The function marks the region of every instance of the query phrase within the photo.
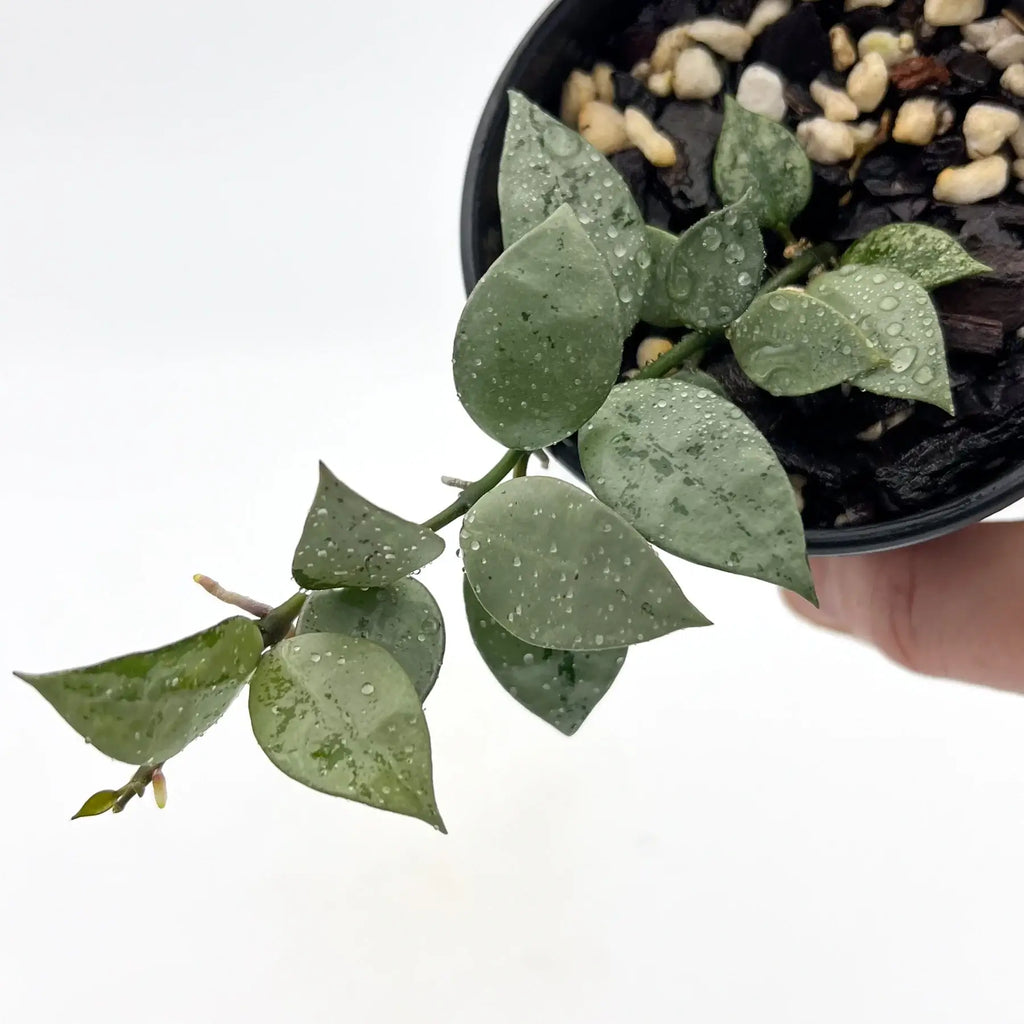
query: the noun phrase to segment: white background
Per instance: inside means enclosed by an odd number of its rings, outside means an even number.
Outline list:
[[[190,580],[198,570],[271,601],[288,596],[290,556],[323,458],[353,486],[411,518],[425,518],[449,500],[438,474],[477,475],[498,453],[460,411],[449,377],[449,348],[462,297],[456,251],[462,166],[481,105],[505,57],[538,12],[539,0],[200,2],[1,0],[0,26],[0,443],[3,449],[0,680],[0,1019],[11,1024],[326,1020],[471,1024],[646,1022],[1024,1022],[1024,701],[1010,696],[908,677],[865,649],[809,630],[787,616],[771,588],[676,564],[687,591],[720,625],[637,649],[613,691],[572,742],[527,716],[485,673],[463,627],[455,547],[423,576],[449,613],[449,662],[429,706],[439,800],[451,834],[306,791],[277,773],[251,739],[243,703],[168,768],[171,804],[161,814],[148,799],[120,817],[68,823],[85,795],[126,781],[129,771],[86,747],[35,693],[6,673],[66,667],[176,638],[224,614]]]

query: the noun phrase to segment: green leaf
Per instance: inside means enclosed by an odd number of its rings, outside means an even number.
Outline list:
[[[501,162],[498,190],[505,247],[511,246],[568,202],[607,265],[618,296],[620,335],[625,338],[637,321],[646,289],[651,263],[643,217],[628,187],[609,161],[574,131],[543,111],[519,92],[509,92],[510,110]]]
[[[848,319],[827,304],[799,289],[786,288],[758,297],[745,313],[728,329],[727,334],[740,366],[752,381],[776,396],[796,396],[810,394],[850,380],[887,363],[880,349]]]
[[[654,326],[664,328],[673,328],[685,326],[676,308],[677,304],[668,291],[668,277],[672,262],[672,257],[679,240],[678,236],[648,225],[647,230],[647,241],[652,261],[649,279],[640,313],[640,320]]]
[[[320,592],[312,595],[306,603],[296,625],[296,633],[333,633],[368,640],[384,648],[396,659],[412,682],[421,701],[426,698],[438,677],[445,649],[445,632],[441,610],[428,589],[417,580],[405,579],[389,587],[370,590],[349,589]]]
[[[616,387],[600,412],[580,433],[580,457],[587,480],[597,497],[615,510],[656,546],[692,562],[776,583],[813,600],[814,592],[806,552],[803,526],[789,479],[770,445],[738,408],[712,392],[677,379],[635,381]]]
[[[550,218],[508,249],[483,277],[470,296],[458,328],[454,354],[454,377],[459,398],[471,417],[484,431],[508,448],[535,450],[561,440],[574,432],[598,409],[617,379],[621,362],[623,337],[618,326],[616,293],[603,262],[570,208],[562,205]]]
[[[808,293],[825,302],[845,316],[886,353],[890,364],[852,380],[856,387],[878,394],[933,404],[953,415],[954,409],[944,343],[938,316],[928,294],[916,280],[890,267],[850,265],[819,276],[808,286]]]
[[[528,710],[566,735],[575,734],[618,676],[629,648],[587,652],[559,651],[527,644],[503,628],[480,604],[469,583],[464,580],[464,595],[467,617],[474,643],[490,671],[505,690]]]
[[[324,633],[311,633],[283,641],[265,656],[251,681],[248,706],[255,736],[265,753],[284,774],[315,790],[417,818],[445,831],[433,794],[430,740],[417,691],[397,660],[381,647],[366,640]]]
[[[120,793],[113,790],[105,790],[96,793],[89,797],[71,820],[75,820],[85,817],[98,816],[111,811],[115,806]]]
[[[319,486],[293,559],[293,577],[305,589],[321,590],[342,587],[381,587],[390,585],[435,560],[444,551],[444,540],[431,530],[403,519],[370,503],[339,480],[321,462]]]
[[[683,365],[670,379],[687,383],[709,391],[723,399],[730,401],[729,396],[721,382],[709,373],[701,369]]]
[[[714,167],[715,188],[724,203],[737,202],[750,190],[755,215],[762,226],[777,229],[785,228],[803,211],[810,199],[812,188],[812,171],[810,162],[794,135],[780,124],[745,109],[732,97],[726,95],[724,121],[715,156]]]
[[[965,278],[989,272],[991,268],[974,259],[950,234],[928,225],[911,223],[898,223],[879,228],[854,243],[842,257],[842,264],[876,265],[880,264],[891,267],[912,278],[929,291]]]
[[[708,620],[692,606],[648,543],[621,516],[578,488],[552,478],[531,476],[506,482],[482,498],[466,516],[461,535],[461,548],[468,580],[481,604],[501,626],[526,643],[558,650],[600,650],[625,647],[692,626],[709,625]]]
[[[128,764],[139,765],[167,761],[201,735],[221,717],[258,663],[264,642],[255,621],[237,616],[203,632],[158,649],[124,656],[85,668],[39,675],[15,673],[35,688],[80,735],[106,755]]]
[[[764,273],[765,250],[752,203],[748,192],[744,198],[723,210],[710,214],[684,233],[675,247],[667,277],[667,289],[680,317],[686,325],[702,330],[722,327],[732,322],[747,308],[756,296]]]

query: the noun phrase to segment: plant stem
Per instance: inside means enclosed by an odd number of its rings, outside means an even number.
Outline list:
[[[298,592],[281,605],[267,613],[257,624],[262,634],[265,645],[270,648],[286,638],[290,632],[295,620],[301,611],[307,599],[307,595],[302,592]]]
[[[143,766],[139,768],[128,783],[118,791],[118,797],[111,811],[116,814],[122,812],[131,799],[142,796],[146,788],[152,781],[154,774],[162,768],[162,764]]]
[[[814,248],[796,258],[777,274],[766,282],[758,294],[764,294],[794,284],[802,279],[816,266],[826,264],[837,255],[837,248],[830,243],[825,243]]]
[[[241,609],[258,618],[262,618],[272,611],[272,606],[232,591],[228,590],[209,577],[202,574],[195,574],[194,581],[198,584],[210,595],[227,604]]]
[[[429,530],[437,531],[460,518],[474,506],[480,499],[504,480],[510,473],[514,471],[526,452],[510,449],[505,453],[500,461],[483,477],[467,486],[452,504],[422,525]]]
[[[699,334],[692,334],[684,337],[668,351],[652,363],[640,370],[632,379],[636,380],[653,379],[662,377],[671,370],[680,366],[687,360],[702,353],[711,343],[713,339],[709,335]]]

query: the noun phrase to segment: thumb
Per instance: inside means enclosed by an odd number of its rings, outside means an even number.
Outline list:
[[[813,560],[812,569],[821,605],[819,610],[792,594],[785,597],[791,608],[810,622],[867,640],[899,664],[916,672],[1024,692],[1024,523],[980,525],[923,545],[878,554]]]

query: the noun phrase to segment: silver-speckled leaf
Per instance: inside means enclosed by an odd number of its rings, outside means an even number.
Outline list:
[[[808,293],[825,302],[850,319],[867,336],[878,343],[889,359],[889,365],[852,380],[856,387],[878,394],[933,404],[953,415],[954,411],[945,347],[938,316],[927,292],[917,281],[894,268],[880,265],[867,267],[854,264],[816,277],[808,287]]]
[[[715,188],[724,203],[738,202],[750,189],[752,202],[758,221],[762,226],[777,229],[788,227],[809,202],[812,189],[812,171],[810,162],[794,135],[780,124],[745,109],[732,97],[726,95],[724,121],[715,156],[714,167]]]
[[[297,633],[332,633],[372,641],[390,652],[408,675],[422,702],[430,692],[440,671],[445,647],[445,634],[442,613],[430,591],[418,580],[404,579],[389,587],[370,590],[348,589],[317,592],[308,598],[296,624]]]
[[[720,381],[704,370],[684,365],[674,374],[667,378],[691,384],[709,391],[724,399],[729,400],[729,396]]]
[[[726,332],[736,357],[744,372],[759,386],[777,396],[796,396],[814,393],[853,379],[887,363],[878,345],[862,333],[850,320],[822,301],[794,288],[786,288],[758,297],[749,308]]]
[[[467,412],[482,430],[509,448],[533,450],[558,442],[576,431],[598,409],[619,375],[623,338],[618,324],[616,295],[605,265],[569,206],[562,206],[547,220],[505,251],[479,282],[469,298],[458,327],[452,366],[458,395]]]
[[[319,486],[293,559],[293,577],[303,588],[319,590],[347,587],[381,587],[390,585],[435,560],[444,551],[444,540],[434,532],[375,506],[339,480],[321,462]]]
[[[416,689],[396,659],[381,647],[366,640],[323,633],[310,633],[283,641],[265,656],[250,684],[249,708],[254,734],[268,757],[284,774],[317,791],[418,818],[444,831],[434,796],[429,735]]]
[[[580,489],[553,478],[532,476],[505,482],[478,502],[465,518],[461,536],[461,547],[467,578],[481,604],[504,629],[534,646],[577,651],[619,648],[654,639],[683,628],[708,625],[708,620],[690,604],[663,563],[640,534],[611,509]]]
[[[618,676],[629,648],[594,651],[559,651],[527,644],[500,626],[480,603],[468,581],[464,579],[464,596],[467,618],[474,642],[487,667],[505,690],[528,710],[567,736],[575,734]]]
[[[949,234],[929,225],[910,223],[898,223],[879,228],[855,242],[842,257],[842,264],[876,265],[880,264],[891,267],[912,278],[929,291],[965,278],[989,272],[990,268],[975,259]]]
[[[639,317],[651,266],[644,219],[628,187],[609,161],[574,131],[552,117],[520,93],[509,92],[509,113],[498,186],[504,242],[506,248],[543,222],[563,204],[569,203],[609,268],[621,308],[619,312],[620,333],[625,338]]]
[[[679,236],[648,225],[647,230],[647,239],[652,262],[649,279],[639,317],[643,322],[657,327],[670,328],[685,326],[685,321],[681,319],[676,308],[676,302],[668,292],[668,277],[672,262],[672,258]]]
[[[140,765],[164,762],[193,742],[221,717],[258,664],[263,647],[263,637],[254,621],[240,616],[160,649],[127,655],[84,668],[41,675],[17,674],[34,687],[81,736],[103,753],[127,764]]]
[[[813,600],[814,591],[807,559],[803,526],[790,480],[768,442],[736,406],[708,390],[677,379],[626,382],[614,390],[600,412],[580,432],[580,456],[585,475],[596,496],[618,512],[654,545],[689,561],[775,583]]]
[[[750,304],[757,294],[764,272],[766,255],[750,192],[743,199],[704,218],[684,233],[675,246],[666,280],[668,294],[684,324],[702,330],[723,327],[735,320]]]

